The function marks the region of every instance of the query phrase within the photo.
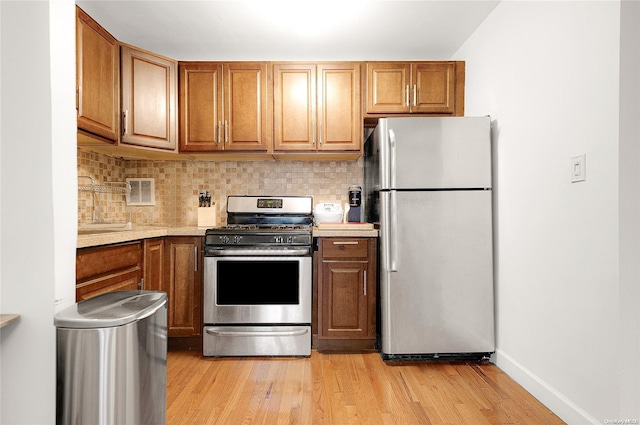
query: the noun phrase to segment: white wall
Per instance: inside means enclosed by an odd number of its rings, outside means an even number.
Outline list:
[[[55,328],[53,324],[56,294],[59,298],[58,309],[74,301],[69,294],[74,286],[75,230],[75,109],[73,77],[75,70],[74,4],[72,0],[48,1],[0,1],[0,9],[2,50],[0,80],[2,97],[0,107],[1,116],[0,191],[1,226],[0,245],[0,312],[21,314],[21,320],[0,330],[0,395],[0,423],[14,425],[55,424]]]
[[[525,2],[504,0],[453,57],[467,61],[466,115],[490,114],[494,121],[497,266],[497,364],[570,424],[597,423],[612,419],[640,419],[638,389],[638,359],[631,361],[621,336],[636,332],[629,344],[638,353],[637,313],[622,313],[621,307],[638,306],[637,270],[632,269],[622,288],[620,264],[638,264],[638,240],[620,246],[620,236],[626,228],[638,234],[637,191],[630,206],[622,205],[629,188],[638,189],[638,165],[637,138],[637,109],[635,125],[624,130],[629,138],[626,149],[636,155],[627,159],[626,173],[635,181],[619,192],[620,148],[620,3],[616,1],[548,1]],[[586,153],[587,181],[570,183],[570,157]],[[633,393],[623,402],[623,391],[634,388]],[[621,204],[628,217],[621,223]],[[636,317],[632,329],[625,321]],[[631,370],[621,369],[622,359]],[[631,252],[619,252],[631,246]]]
[[[621,342],[619,352],[621,356],[620,369],[621,382],[620,393],[620,417],[625,418],[640,418],[640,260],[640,152],[640,2],[624,1],[621,4],[621,65],[620,88],[620,257],[620,296]]]

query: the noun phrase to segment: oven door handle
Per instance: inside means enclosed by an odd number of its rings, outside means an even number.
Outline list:
[[[212,335],[216,336],[247,337],[279,336],[298,336],[306,334],[310,331],[306,328],[304,329],[289,331],[222,331],[211,329],[206,329],[206,333]]]
[[[309,248],[301,248],[297,249],[292,249],[273,250],[265,249],[206,249],[206,256],[302,256],[309,255]]]

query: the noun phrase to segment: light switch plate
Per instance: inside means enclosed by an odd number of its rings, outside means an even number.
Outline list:
[[[582,154],[582,155],[571,158],[571,182],[573,183],[587,180],[586,179],[586,154]]]

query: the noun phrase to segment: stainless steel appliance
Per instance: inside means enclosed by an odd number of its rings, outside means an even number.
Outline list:
[[[207,229],[205,237],[204,266],[204,312],[203,355],[208,356],[308,356],[311,352],[312,243],[313,197],[229,196],[227,200],[227,227]]]
[[[458,357],[483,357],[495,351],[492,227],[492,181],[490,117],[408,118],[382,118],[365,144],[365,208],[367,221],[379,223],[380,237],[380,334],[382,354],[384,359]]]
[[[118,291],[101,295],[78,303],[57,313],[54,318],[57,336],[57,424],[99,424],[110,425],[133,424],[164,424],[166,417],[167,300],[166,293],[158,291]]]

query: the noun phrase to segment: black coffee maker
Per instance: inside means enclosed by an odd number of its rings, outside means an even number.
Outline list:
[[[347,218],[348,222],[362,222],[361,213],[361,196],[362,190],[360,186],[350,186],[348,194],[350,208],[349,209]]]

